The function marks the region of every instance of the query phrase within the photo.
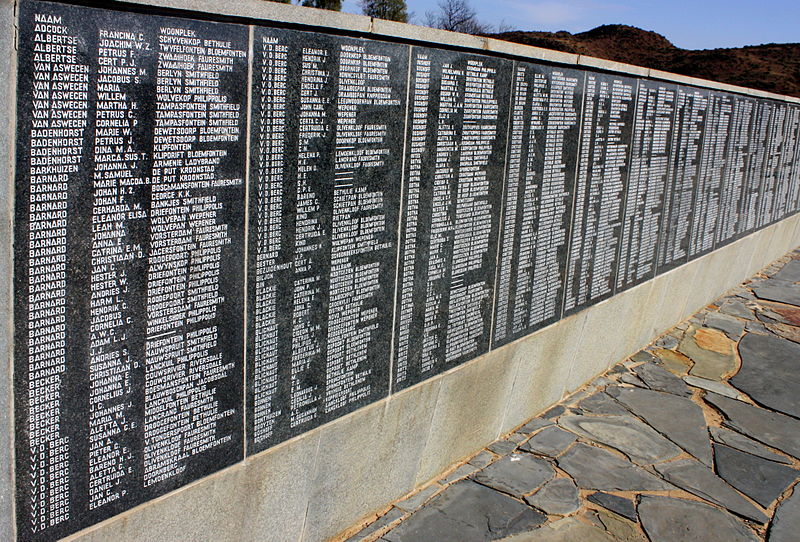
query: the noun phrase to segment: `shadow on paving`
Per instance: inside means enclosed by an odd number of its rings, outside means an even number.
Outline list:
[[[560,403],[455,468],[448,475],[394,505],[376,521],[345,540],[349,542],[476,542],[500,540],[507,542],[662,542],[741,541],[794,542],[800,539],[800,486],[794,490],[800,471],[800,250],[793,252],[676,327],[647,347]]]

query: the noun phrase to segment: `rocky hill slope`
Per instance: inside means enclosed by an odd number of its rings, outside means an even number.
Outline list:
[[[800,43],[762,45],[704,50],[688,50],[678,48],[660,34],[625,25],[604,25],[585,32],[573,34],[565,31],[555,32],[538,32],[516,31],[490,35],[494,38],[573,53],[581,54],[643,66],[685,75],[800,97]]]

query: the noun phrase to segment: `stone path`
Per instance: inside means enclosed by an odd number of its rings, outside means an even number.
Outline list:
[[[440,480],[418,490],[346,540],[350,542],[472,542],[501,540],[507,542],[655,542],[744,541],[789,542],[800,540],[800,440],[800,252],[796,250],[680,325],[584,388],[453,469]]]

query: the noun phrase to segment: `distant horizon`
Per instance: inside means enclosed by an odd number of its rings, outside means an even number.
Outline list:
[[[481,22],[492,25],[494,31],[507,30],[554,32],[564,30],[573,34],[587,31],[605,24],[616,24],[632,26],[661,34],[676,46],[685,49],[702,49],[735,48],[773,43],[800,43],[800,2],[785,0],[766,0],[758,3],[754,9],[752,0],[710,0],[698,3],[690,0],[675,0],[671,2],[647,0],[469,0]],[[412,23],[423,24],[427,12],[437,10],[438,0],[407,0],[409,14],[413,16]],[[343,12],[362,13],[358,0],[343,0]]]

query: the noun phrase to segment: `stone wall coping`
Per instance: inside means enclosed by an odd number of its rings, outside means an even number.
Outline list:
[[[216,0],[130,0],[123,2],[116,0],[108,0],[99,7],[114,8],[135,5],[178,10],[225,17],[240,18],[301,26],[313,30],[353,33],[366,37],[394,39],[487,52],[564,65],[597,69],[631,76],[635,76],[770,99],[800,104],[800,98],[673,73],[584,55],[573,54],[489,38],[442,30],[416,25],[383,20],[366,16],[278,3],[265,0],[237,0],[233,2],[223,2]]]

